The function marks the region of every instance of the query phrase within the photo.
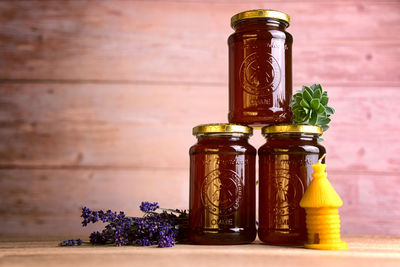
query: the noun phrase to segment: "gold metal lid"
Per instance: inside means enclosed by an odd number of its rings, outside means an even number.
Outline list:
[[[264,135],[268,134],[281,133],[308,133],[322,135],[323,131],[323,129],[319,126],[310,125],[292,124],[282,124],[280,125],[266,126],[262,128],[262,134]]]
[[[214,123],[212,124],[205,124],[199,125],[193,128],[193,135],[212,133],[242,133],[250,135],[254,134],[253,133],[253,129],[250,127],[242,125],[237,124],[223,123]]]
[[[232,29],[239,21],[250,19],[259,18],[269,18],[278,19],[286,22],[290,25],[290,18],[288,14],[279,11],[267,9],[256,9],[254,10],[250,10],[239,13],[231,17],[231,25]]]

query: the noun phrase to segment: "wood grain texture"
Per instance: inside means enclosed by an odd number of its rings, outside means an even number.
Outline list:
[[[0,79],[111,80],[120,80],[157,82],[177,82],[227,84],[227,38],[232,32],[229,26],[230,16],[249,7],[274,8],[283,10],[292,15],[292,25],[288,30],[294,35],[294,81],[301,83],[318,80],[327,83],[354,82],[400,82],[398,71],[400,63],[397,59],[400,55],[400,40],[396,32],[400,32],[399,4],[394,2],[382,3],[378,2],[346,1],[316,3],[312,2],[299,2],[258,4],[185,2],[117,1],[102,1],[95,4],[90,1],[52,1],[47,3],[31,1],[0,2],[2,22],[0,30],[1,50]]]
[[[160,249],[145,247],[127,246],[123,247],[103,246],[94,247],[87,244],[77,247],[57,247],[57,241],[51,237],[44,236],[39,240],[30,241],[26,239],[10,238],[0,240],[0,266],[40,266],[44,267],[51,266],[110,266],[110,262],[115,266],[168,266],[177,267],[191,265],[194,261],[198,267],[218,266],[274,266],[288,267],[297,266],[308,266],[319,265],[328,267],[377,266],[384,267],[388,266],[395,267],[399,265],[400,259],[399,239],[392,237],[382,237],[368,236],[364,237],[354,236],[343,236],[344,240],[348,241],[349,251],[319,251],[300,248],[272,246],[263,245],[259,241],[251,244],[236,246],[206,246],[178,245],[173,248]]]
[[[132,216],[142,215],[139,209],[140,201],[158,201],[164,207],[187,208],[189,183],[188,176],[189,172],[185,170],[158,170],[118,169],[104,170],[94,168],[82,170],[0,170],[0,188],[2,188],[2,195],[0,199],[0,215],[3,225],[0,235],[28,235],[87,234],[95,229],[99,229],[100,225],[86,228],[81,227],[80,209],[85,206],[95,209],[111,209],[117,211],[121,210]]]
[[[0,200],[0,216],[2,220],[0,235],[47,235],[87,234],[100,226],[81,228],[80,211],[81,206],[87,206],[93,209],[112,209],[117,211],[122,210],[128,214],[135,216],[140,215],[138,207],[143,200],[158,201],[164,207],[188,208],[189,169],[179,170],[162,169],[158,170],[129,168],[110,169],[87,168],[83,169],[32,169],[0,170],[0,186],[2,193]],[[344,203],[343,207],[339,209],[341,217],[342,233],[355,234],[378,233],[386,235],[400,235],[398,224],[400,220],[400,200],[398,196],[398,185],[400,181],[400,175],[362,174],[351,174],[329,171],[328,177],[342,198]]]
[[[3,129],[0,136],[5,142],[0,143],[0,165],[5,166],[25,167],[78,166],[94,166],[186,169],[188,164],[188,148],[197,141],[191,134],[191,127],[201,123],[226,121],[227,107],[227,90],[223,87],[218,87],[151,85],[102,85],[18,84],[8,85],[2,84],[0,88],[0,119]],[[395,99],[400,98],[400,91],[395,88],[386,88],[336,87],[328,87],[331,98],[331,102],[338,112],[333,116],[332,128],[327,132],[324,144],[329,152],[329,168],[335,170],[391,173],[400,171],[400,162],[396,156],[400,151],[397,135],[392,134],[397,128],[396,122],[400,116],[400,110]],[[265,142],[258,130],[251,141],[257,148]]]
[[[303,84],[319,82],[329,91],[331,103],[336,109],[330,129],[325,135],[329,178],[344,200],[345,206],[340,209],[344,233],[400,235],[400,205],[398,194],[400,180],[400,138],[398,134],[400,114],[399,98],[400,90],[400,3],[396,1],[271,1],[267,3],[232,1],[0,1],[0,219],[2,223],[0,235],[86,234],[95,228],[81,229],[78,209],[85,204],[95,209],[106,208],[124,210],[133,215],[138,215],[138,206],[142,200],[157,200],[165,207],[186,208],[188,195],[188,148],[197,141],[191,134],[191,127],[201,123],[226,121],[228,104],[226,39],[232,32],[229,26],[230,17],[237,12],[252,8],[274,8],[291,14],[292,24],[288,30],[294,37],[293,62],[295,90]],[[265,142],[257,130],[250,142],[257,148]]]

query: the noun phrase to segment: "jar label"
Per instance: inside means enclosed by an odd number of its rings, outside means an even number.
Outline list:
[[[206,210],[207,210],[212,214],[220,216],[227,216],[232,214],[238,210],[242,198],[243,190],[243,185],[239,175],[235,172],[231,170],[217,169],[208,174],[205,178],[202,187],[201,192],[201,196],[202,202]]]
[[[261,52],[263,53],[257,52],[252,53],[245,58],[241,65],[240,70],[239,76],[241,84],[245,91],[250,94],[255,95],[262,95],[269,94],[276,90],[280,84],[282,75],[280,67],[278,62],[272,55],[266,51]]]
[[[304,191],[304,186],[300,178],[295,174],[290,172],[289,164],[288,155],[277,155],[280,159],[275,160],[280,163],[275,170],[273,177],[272,177],[270,186],[271,190],[271,199],[273,204],[270,215],[273,220],[273,226],[278,229],[291,229],[290,219],[295,216],[294,211],[299,208],[299,203]]]

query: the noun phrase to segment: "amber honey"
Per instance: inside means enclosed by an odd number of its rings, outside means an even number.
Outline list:
[[[190,188],[189,221],[189,238],[193,243],[202,244],[240,244],[252,242],[256,238],[255,217],[255,167],[256,149],[248,143],[248,138],[252,133],[252,129],[246,126],[227,124],[209,124],[195,127],[193,131],[199,142],[190,148]]]
[[[318,143],[318,137],[322,134],[322,130],[319,126],[303,125],[278,125],[278,126],[263,127],[262,132],[267,141],[258,151],[259,157],[259,224],[258,235],[261,241],[271,244],[278,245],[303,245],[307,240],[305,210],[298,205],[304,193],[311,180],[313,170],[311,165],[317,163],[319,158],[326,153],[325,148]]]
[[[255,126],[262,126],[280,123],[289,123],[291,119],[291,113],[289,105],[292,94],[292,49],[293,37],[285,30],[289,25],[289,16],[284,13],[277,11],[260,9],[242,12],[232,17],[231,25],[235,32],[228,38],[229,52],[229,112],[228,116],[229,122]]]

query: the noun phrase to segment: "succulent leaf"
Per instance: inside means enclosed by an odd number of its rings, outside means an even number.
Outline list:
[[[327,96],[322,96],[320,101],[322,105],[326,106],[328,104],[328,100],[329,100]]]
[[[328,94],[327,92],[323,90],[320,84],[313,84],[311,87],[303,86],[302,90],[298,90],[293,96],[290,105],[292,109],[293,117],[293,122],[296,123],[319,125],[325,132],[329,127],[328,125],[331,120],[329,116],[335,113],[335,110],[327,105],[329,101]]]
[[[319,125],[327,125],[331,120],[330,118],[324,117],[326,118],[322,117],[319,117],[317,121]]]
[[[309,102],[313,99],[312,94],[311,94],[306,90],[305,90],[302,95],[302,96],[304,99],[305,100],[308,102]]]
[[[309,87],[314,91],[318,89],[320,89],[322,92],[322,88],[320,84],[314,84]]]
[[[303,99],[302,99],[300,103],[301,106],[303,107],[310,108],[310,104],[309,106],[308,102]]]
[[[327,125],[321,125],[321,129],[322,128],[324,132],[328,130],[329,128],[329,126]]]
[[[326,109],[326,113],[329,115],[327,116],[334,114],[335,112],[335,110],[331,107],[327,106]]]
[[[310,105],[313,110],[317,111],[319,109],[320,103],[319,99],[312,99]]]
[[[318,116],[318,113],[317,112],[313,110],[311,113],[311,117],[309,121],[310,124],[315,125],[316,125]]]
[[[313,92],[314,91],[310,89],[310,88],[306,86],[304,87],[305,91],[307,91],[312,97]]]
[[[313,94],[313,98],[316,99],[320,99],[322,95],[322,91],[319,89],[318,89],[314,91]]]
[[[319,112],[322,116],[325,112],[325,108],[321,103],[318,110],[318,114]]]

